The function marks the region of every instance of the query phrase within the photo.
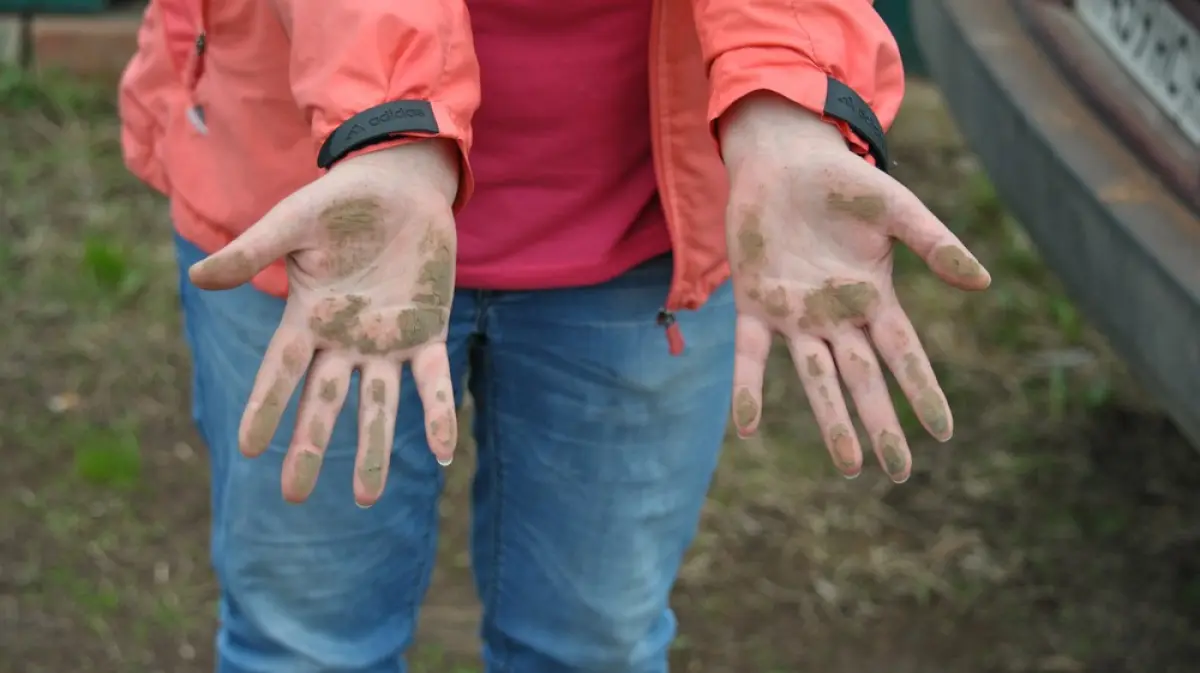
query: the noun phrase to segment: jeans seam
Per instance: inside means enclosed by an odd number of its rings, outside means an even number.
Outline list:
[[[183,260],[179,255],[178,246],[184,240],[176,234],[176,257],[179,269],[179,305],[183,333],[188,346],[192,378],[190,416],[197,405],[205,405],[207,386],[199,363],[200,357],[201,339],[195,320],[200,297],[195,296],[196,288],[191,286]],[[215,574],[221,579],[216,556],[213,552],[219,548],[223,549],[227,543],[229,530],[222,520],[227,516],[229,495],[228,478],[230,467],[226,464],[222,474],[224,483],[220,484],[220,503],[212,502],[210,506],[215,509],[219,507],[222,516],[218,519],[216,510],[211,515],[209,542],[209,562]],[[192,423],[209,454],[209,461],[214,460],[213,439],[201,416],[192,419]],[[210,492],[217,484],[209,483]]]
[[[438,529],[440,524],[439,505],[444,489],[444,476],[439,467],[435,477],[437,484],[436,493],[429,501],[425,516],[426,523],[423,527],[424,532],[421,537],[422,557],[417,570],[420,583],[413,595],[413,601],[406,608],[412,627],[401,647],[399,660],[403,661],[414,643],[421,610],[432,582],[433,567],[436,562]],[[432,461],[433,457],[426,444],[424,448],[426,459]],[[424,442],[423,438],[417,441]]]
[[[484,597],[484,603],[493,631],[498,617],[501,578],[503,574],[502,527],[504,503],[504,469],[505,463],[499,449],[496,426],[497,418],[495,410],[496,399],[495,372],[491,356],[485,347],[483,357],[486,368],[484,386],[486,399],[485,420],[487,440],[490,447],[492,472],[495,478],[493,494],[493,508],[491,539],[492,552],[491,569],[492,582],[488,590],[488,596]],[[503,644],[503,634],[497,634],[499,638],[494,638],[490,644],[494,657],[493,663],[497,669],[496,673],[508,670],[508,649]]]
[[[420,612],[432,581],[432,566],[437,552],[435,539],[432,549],[426,549],[417,571],[421,580],[417,591],[413,594],[414,599],[406,610],[408,614],[412,627],[401,647],[400,653],[402,658],[413,645],[418,624]],[[427,524],[424,528],[425,532],[421,539],[422,548],[428,548],[435,535],[439,524],[438,507],[442,490],[440,485],[436,497],[432,499],[425,516]]]

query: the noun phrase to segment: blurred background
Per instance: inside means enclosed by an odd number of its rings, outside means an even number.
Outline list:
[[[913,440],[916,471],[908,484],[894,487],[873,464],[854,482],[840,479],[829,464],[786,352],[776,349],[760,438],[730,441],[697,538],[673,597],[681,625],[672,670],[723,673],[1167,673],[1196,671],[1200,660],[1200,454],[1179,429],[1193,423],[1200,358],[1195,329],[1200,279],[1180,272],[1178,255],[1200,270],[1198,210],[1175,184],[1200,163],[1200,139],[1190,146],[1185,119],[1170,150],[1136,142],[1138,121],[1102,113],[1106,104],[1065,88],[1089,67],[1132,82],[1121,96],[1145,95],[1147,115],[1200,115],[1200,52],[1185,53],[1162,77],[1196,76],[1181,112],[1157,99],[1153,81],[1121,47],[1084,48],[1075,72],[1037,37],[1037,11],[1078,23],[1078,39],[1104,44],[1122,31],[1083,30],[1120,19],[1095,3],[989,0],[876,0],[905,50],[912,75],[905,107],[889,136],[898,179],[915,191],[977,254],[996,279],[988,293],[969,296],[945,288],[906,250],[897,259],[897,285],[955,410],[957,435],[945,446],[925,437],[901,396],[896,402]],[[215,588],[207,557],[207,459],[187,412],[190,381],[176,307],[176,279],[166,204],[126,173],[121,162],[112,82],[134,47],[137,7],[92,0],[0,0],[0,62],[0,604],[0,673],[200,673],[211,670]],[[475,600],[466,562],[468,464],[454,468],[442,507],[443,547],[413,663],[416,673],[478,671]],[[1133,192],[1107,193],[1077,163],[1085,152],[1113,146]],[[1126,2],[1134,16],[1182,17],[1150,43],[1195,31],[1196,1]],[[1165,221],[1178,224],[1167,254],[1112,233]],[[1059,87],[1045,116],[1021,102],[1040,87]],[[1182,178],[1155,158],[1176,150],[1186,155]],[[1114,278],[1132,294],[1096,296]],[[1088,134],[1088,144],[1072,147],[1071,129]],[[1045,123],[1066,123],[1055,135],[1036,132]],[[1032,174],[1046,193],[1023,193]],[[1012,109],[1011,127],[990,117]],[[1069,236],[1093,241],[1086,250]]]

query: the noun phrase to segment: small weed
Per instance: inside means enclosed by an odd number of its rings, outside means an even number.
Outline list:
[[[97,234],[92,234],[85,240],[82,262],[86,273],[106,298],[118,302],[132,298],[143,288],[147,280],[145,272],[131,261],[131,252],[116,242]]]
[[[993,185],[984,173],[978,172],[969,176],[967,180],[967,190],[969,206],[973,221],[979,223],[995,223],[1005,218],[1005,209]]]
[[[89,617],[100,617],[113,613],[120,605],[120,596],[114,588],[105,584],[96,585],[69,569],[61,567],[50,567],[43,576],[44,581],[48,584],[56,587],[69,595],[79,610]]]
[[[90,236],[85,244],[83,261],[86,269],[94,280],[103,288],[110,291],[118,291],[129,277],[129,266],[123,253],[117,246],[96,236]]]
[[[128,428],[92,428],[81,432],[76,440],[74,465],[76,474],[88,484],[120,490],[128,490],[138,485],[141,475],[141,456],[136,434]]]

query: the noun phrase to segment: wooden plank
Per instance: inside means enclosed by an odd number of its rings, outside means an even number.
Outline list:
[[[33,66],[39,70],[48,69],[64,71],[83,78],[113,81],[117,79],[136,50],[140,14],[129,12],[117,12],[88,17],[34,16],[30,34]]]

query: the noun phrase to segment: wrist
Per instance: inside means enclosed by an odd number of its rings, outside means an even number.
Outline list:
[[[416,183],[420,191],[443,196],[448,204],[454,204],[460,184],[461,160],[457,145],[453,140],[442,138],[404,138],[372,146],[356,152],[334,166],[330,171],[337,171],[341,166],[356,165],[368,166],[382,174],[391,174],[408,183]]]
[[[816,149],[820,147],[845,148],[845,142],[838,128],[819,115],[783,97],[767,91],[758,91],[745,96],[729,108],[718,120],[718,135],[722,155],[727,165],[737,164],[752,153],[776,150],[782,145],[799,141],[809,148]]]
[[[385,150],[383,152],[393,153],[403,160],[403,165],[412,172],[413,178],[421,180],[431,190],[445,197],[447,205],[454,205],[460,185],[460,176],[462,165],[460,153],[456,141],[444,138],[431,138],[418,140]]]
[[[887,173],[890,166],[884,129],[875,113],[859,95],[842,82],[830,77],[827,81],[828,88],[822,111],[817,112],[773,92],[757,91],[745,96],[727,110],[717,122],[722,153],[727,165],[736,160],[751,147],[756,151],[769,151],[773,146],[801,139],[805,153],[821,148],[827,143],[839,142],[854,153],[872,159],[876,167]]]

